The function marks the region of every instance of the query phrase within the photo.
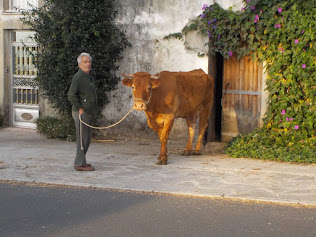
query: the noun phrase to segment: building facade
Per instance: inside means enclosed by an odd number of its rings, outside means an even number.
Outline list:
[[[28,30],[21,22],[21,10],[29,10],[32,6],[37,7],[43,2],[36,0],[2,0],[0,7],[1,16],[0,25],[0,50],[1,54],[0,61],[0,108],[3,119],[4,126],[13,126],[27,128],[36,128],[35,121],[39,116],[39,89],[34,80],[37,74],[37,70],[34,66],[34,54],[38,49],[36,42],[33,42],[31,38],[34,33]]]
[[[187,0],[163,0],[159,1],[147,0],[135,0],[131,1],[115,0],[114,7],[117,12],[116,22],[125,32],[132,46],[124,51],[124,58],[119,64],[118,75],[144,71],[154,74],[164,70],[173,71],[188,71],[200,68],[217,78],[214,61],[207,57],[198,57],[198,52],[208,51],[204,44],[208,42],[208,38],[196,32],[187,34],[183,40],[173,39],[167,40],[163,38],[170,34],[178,32],[189,23],[191,19],[201,14],[203,5],[208,3],[204,0],[191,1]],[[4,126],[11,126],[29,128],[36,128],[35,121],[39,116],[52,114],[52,110],[48,103],[39,96],[40,92],[34,80],[37,74],[36,69],[33,64],[34,60],[33,53],[38,50],[38,46],[29,38],[34,34],[21,21],[21,14],[17,9],[29,9],[30,5],[41,6],[44,0],[0,0],[0,112],[3,116]],[[125,115],[132,105],[131,90],[119,84],[117,90],[108,93],[109,102],[101,113],[105,116],[101,124],[107,125],[117,121]],[[119,127],[102,132],[106,135],[115,136],[129,131],[133,134],[140,131],[150,134],[144,113],[133,111]],[[169,137],[187,137],[186,124],[184,120],[177,120]],[[237,10],[242,8],[242,0],[218,0],[217,2],[224,8],[232,7]],[[238,120],[234,121],[235,111],[228,111],[229,121],[237,124],[233,127],[237,127]],[[261,107],[254,116],[261,118],[265,110]],[[264,86],[259,86],[259,91],[254,95],[263,96]],[[225,120],[222,110],[218,110],[218,120]],[[226,87],[226,93],[231,95],[232,91],[239,93],[236,88],[227,91]],[[220,95],[225,94],[225,90],[220,88]],[[236,128],[232,135],[239,133]],[[255,83],[263,84],[264,80]],[[263,98],[257,104],[262,104]],[[226,133],[230,133],[226,126]],[[217,101],[221,106],[222,101]],[[229,76],[224,80],[230,80]]]

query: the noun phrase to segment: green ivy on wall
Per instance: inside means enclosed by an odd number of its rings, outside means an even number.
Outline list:
[[[194,28],[210,36],[209,53],[213,54],[217,52],[221,53],[225,59],[235,54],[238,58],[249,55],[260,62],[265,62],[265,68],[268,76],[266,83],[269,99],[267,111],[264,120],[264,125],[249,134],[239,136],[231,142],[227,149],[227,153],[235,157],[251,157],[255,158],[312,163],[316,163],[316,46],[315,42],[316,22],[316,0],[290,0],[286,1],[276,0],[244,0],[244,6],[240,11],[224,10],[216,3],[209,6],[204,4],[202,14],[188,27],[184,28],[181,33],[184,34]]]

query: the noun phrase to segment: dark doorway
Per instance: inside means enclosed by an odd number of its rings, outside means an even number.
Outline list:
[[[221,139],[221,131],[222,123],[221,125],[222,119],[222,92],[223,72],[223,65],[224,61],[223,57],[220,53],[216,53],[215,57],[216,71],[215,78],[214,76],[215,82],[215,94],[214,98],[215,114],[215,140],[220,141]]]
[[[214,91],[214,104],[213,109],[211,112],[209,120],[209,126],[204,137],[204,142],[219,141],[221,141],[222,119],[222,90],[223,76],[224,60],[221,54],[219,53],[214,54],[216,55],[209,55],[208,60],[209,58],[208,67],[209,69],[208,74],[212,76],[214,79],[215,86]]]

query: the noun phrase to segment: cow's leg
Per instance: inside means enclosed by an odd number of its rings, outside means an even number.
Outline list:
[[[167,163],[168,158],[167,155],[167,143],[169,135],[173,125],[174,120],[174,116],[173,115],[171,116],[167,116],[162,129],[158,133],[161,144],[161,149],[160,154],[158,158],[157,165],[166,165]]]
[[[198,116],[198,112],[195,112],[193,115],[185,118],[188,128],[189,136],[187,144],[185,149],[182,155],[186,155],[187,156],[191,154],[192,150],[192,143],[194,136],[196,124],[196,121]]]
[[[210,103],[210,101],[208,105],[201,108],[201,111],[199,121],[199,135],[197,143],[195,149],[194,154],[196,155],[200,155],[201,153],[201,146],[205,131],[208,125],[208,120],[210,112],[212,107]]]

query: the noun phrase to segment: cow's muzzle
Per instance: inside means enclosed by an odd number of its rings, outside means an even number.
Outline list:
[[[145,102],[141,100],[138,100],[134,101],[134,106],[133,104],[134,110],[141,111],[145,111],[147,108],[146,103],[143,103]]]
[[[148,110],[147,109],[147,104],[150,102],[152,93],[150,93],[148,100],[144,100],[140,98],[137,98],[133,96],[134,104],[134,106],[133,106],[135,110],[142,111]]]

